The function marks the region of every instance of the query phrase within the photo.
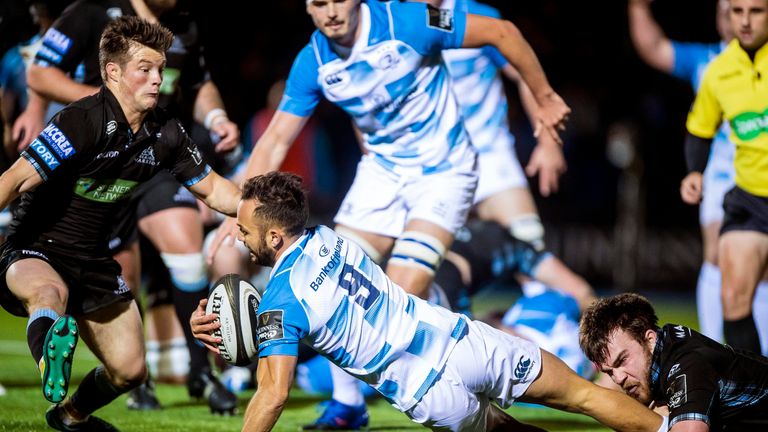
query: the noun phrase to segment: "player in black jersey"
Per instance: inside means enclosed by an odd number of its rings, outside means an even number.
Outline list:
[[[68,8],[45,35],[42,46],[28,72],[30,88],[50,99],[68,103],[95,92],[100,82],[97,42],[102,29],[117,16],[136,15],[153,22],[158,20],[174,33],[174,40],[168,52],[158,104],[180,120],[191,136],[208,137],[210,132],[221,137],[215,151],[201,140],[195,140],[202,152],[211,158],[239,144],[239,129],[227,117],[218,91],[207,70],[196,23],[183,7],[176,7],[176,0],[78,0]],[[224,388],[212,374],[205,349],[196,343],[189,328],[188,315],[207,294],[208,283],[206,263],[202,254],[203,238],[203,223],[195,200],[170,174],[162,173],[136,189],[132,197],[132,207],[126,210],[115,225],[110,246],[132,292],[137,293],[141,282],[139,256],[163,260],[150,266],[161,271],[148,274],[149,287],[164,285],[168,279],[172,282],[172,300],[190,352],[190,365],[187,385],[191,396],[199,398],[205,395],[212,410],[222,412],[231,411],[237,405],[235,396]],[[130,409],[152,409],[160,407],[150,385],[142,385],[131,392],[127,401]],[[154,251],[139,254],[138,230],[150,241],[142,244],[156,247],[159,254]],[[37,98],[31,97],[29,107],[22,117],[35,117]],[[196,133],[198,128],[205,128],[204,133]],[[215,168],[219,168],[217,161],[211,161]]]
[[[644,298],[636,294],[623,294],[599,300],[584,313],[580,330],[580,343],[588,358],[594,363],[628,394],[643,403],[667,407],[669,412],[669,431],[756,431],[768,427],[768,358],[720,344],[682,325],[667,324],[659,328],[653,306]]]
[[[57,404],[45,414],[49,425],[57,430],[116,430],[110,425],[89,415],[144,380],[146,373],[143,332],[138,309],[120,273],[120,267],[111,257],[108,245],[114,220],[137,187],[165,169],[210,207],[227,214],[235,214],[240,193],[237,186],[212,171],[179,122],[158,106],[166,50],[172,45],[173,33],[162,27],[132,16],[111,21],[100,40],[100,56],[104,85],[97,94],[75,102],[57,114],[12,167],[0,176],[0,208],[22,194],[21,204],[6,241],[0,248],[0,303],[9,313],[30,317],[26,332],[30,349],[41,370],[43,396]],[[103,363],[87,374],[74,394],[66,400],[73,352],[80,336]]]

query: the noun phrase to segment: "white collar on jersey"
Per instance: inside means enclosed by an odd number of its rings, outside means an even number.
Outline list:
[[[358,52],[367,46],[370,34],[371,24],[370,10],[367,4],[361,2],[360,5],[359,26],[361,26],[360,34],[351,48],[339,45],[329,39],[334,50],[338,55],[344,59],[349,58],[353,52]]]

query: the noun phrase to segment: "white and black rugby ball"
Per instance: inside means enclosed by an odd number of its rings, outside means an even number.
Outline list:
[[[221,326],[214,332],[214,336],[221,338],[221,342],[217,346],[221,355],[228,363],[239,366],[249,365],[258,353],[258,340],[256,333],[258,307],[261,300],[261,295],[254,286],[236,274],[228,274],[216,281],[209,293],[206,314],[216,313]]]

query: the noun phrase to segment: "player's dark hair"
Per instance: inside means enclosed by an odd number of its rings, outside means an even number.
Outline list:
[[[608,353],[608,340],[616,330],[623,330],[639,343],[644,344],[646,330],[658,330],[658,319],[652,306],[648,300],[642,296],[632,293],[626,293],[598,300],[584,312],[580,323],[579,340],[580,345],[586,356],[593,362],[602,364]]]
[[[171,46],[173,39],[173,33],[159,24],[151,23],[143,19],[133,16],[124,16],[111,21],[106,27],[101,36],[99,47],[99,61],[102,77],[106,83],[106,64],[112,62],[124,67],[130,59],[129,51],[136,44],[142,45],[164,54]]]
[[[246,182],[243,188],[242,196],[243,200],[255,199],[260,203],[253,212],[255,218],[268,224],[273,224],[286,230],[287,235],[298,235],[302,233],[308,220],[308,209],[306,195],[302,185],[302,179],[297,175],[285,172],[274,171],[269,173],[253,177]]]

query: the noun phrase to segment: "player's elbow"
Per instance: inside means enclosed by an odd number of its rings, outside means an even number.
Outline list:
[[[512,40],[516,40],[522,38],[522,35],[518,28],[511,21],[505,20],[495,20],[495,28],[492,30],[498,43],[502,44],[506,41]]]

